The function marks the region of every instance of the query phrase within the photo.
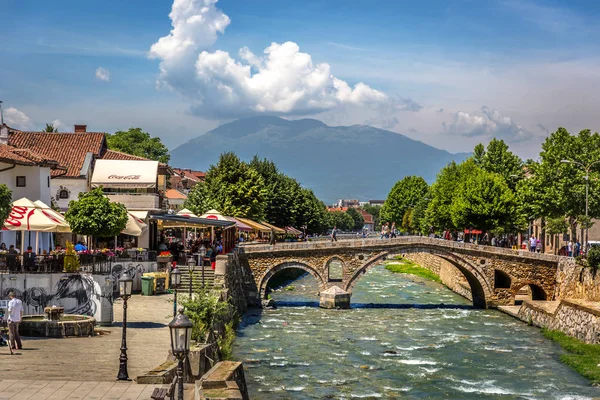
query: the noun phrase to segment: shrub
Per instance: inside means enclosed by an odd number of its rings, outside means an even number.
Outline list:
[[[588,264],[591,268],[596,269],[600,266],[600,246],[592,246],[588,251],[587,258]]]

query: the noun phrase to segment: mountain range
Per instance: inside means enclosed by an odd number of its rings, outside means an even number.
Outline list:
[[[231,151],[247,162],[255,155],[274,161],[281,171],[296,179],[304,186],[312,189],[320,200],[330,203],[340,198],[365,200],[376,199],[385,199],[395,182],[407,175],[420,175],[429,183],[433,182],[438,171],[452,160],[459,162],[468,157],[467,153],[452,154],[394,132],[363,125],[343,126],[329,126],[315,119],[288,120],[276,117],[263,116],[240,119],[220,126],[179,146],[171,151],[171,164],[178,167],[205,170],[212,164],[216,164],[221,153]]]

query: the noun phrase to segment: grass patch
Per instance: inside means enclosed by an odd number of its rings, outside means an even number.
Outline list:
[[[396,256],[395,259],[397,261],[390,261],[386,262],[386,269],[392,272],[397,273],[401,273],[413,275],[417,276],[437,282],[441,283],[440,277],[436,274],[427,269],[420,266],[409,260],[405,259],[400,256]]]
[[[543,335],[548,338],[559,344],[567,353],[560,356],[560,361],[567,365],[589,380],[595,385],[600,385],[600,345],[592,344],[587,344],[575,338],[569,336],[559,331],[553,330],[542,329]]]

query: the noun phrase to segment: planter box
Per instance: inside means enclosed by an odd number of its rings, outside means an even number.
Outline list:
[[[157,263],[172,263],[173,259],[173,258],[172,254],[171,256],[157,256],[156,261],[157,259]]]

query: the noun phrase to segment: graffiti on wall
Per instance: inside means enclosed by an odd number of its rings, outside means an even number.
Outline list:
[[[129,263],[126,267],[122,264],[115,264],[112,266],[111,275],[113,283],[113,297],[119,297],[119,286],[118,281],[120,276],[126,271],[134,281],[142,276],[145,271],[145,268],[143,264],[138,264],[134,266],[134,263]]]
[[[111,294],[103,294],[101,289],[99,283],[94,280],[92,276],[84,274],[74,274],[70,275],[66,275],[57,282],[52,293],[47,293],[46,289],[41,287],[33,287],[22,291],[15,288],[5,288],[2,294],[5,299],[11,291],[27,305],[33,308],[37,314],[43,313],[44,308],[53,305],[59,305],[63,307],[66,314],[79,314],[93,316],[100,307],[102,298],[105,298],[112,303],[112,298]]]

